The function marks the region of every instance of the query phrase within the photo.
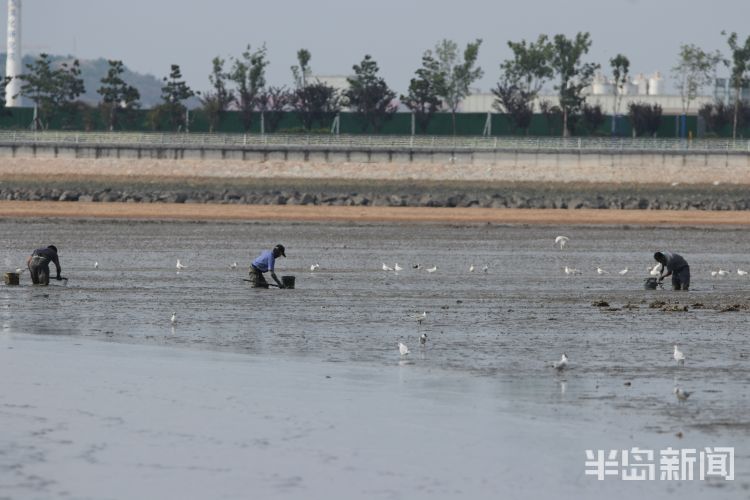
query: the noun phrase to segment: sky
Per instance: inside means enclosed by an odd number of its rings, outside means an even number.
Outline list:
[[[71,54],[83,59],[105,58],[122,60],[132,70],[160,77],[167,76],[171,64],[179,64],[187,81],[194,90],[206,90],[213,57],[239,57],[248,43],[254,48],[266,44],[270,64],[266,75],[270,85],[292,85],[290,66],[296,63],[296,50],[306,47],[312,54],[311,65],[314,75],[346,75],[367,54],[372,54],[389,86],[403,93],[421,62],[422,53],[444,38],[456,41],[461,47],[477,38],[483,39],[478,62],[486,75],[473,86],[488,92],[500,78],[499,63],[510,56],[507,40],[535,39],[540,33],[573,36],[580,31],[590,31],[593,43],[586,60],[609,68],[609,59],[621,52],[631,60],[631,74],[660,72],[667,76],[676,61],[680,43],[693,43],[707,50],[729,51],[721,31],[736,31],[743,41],[750,33],[750,0],[524,0],[516,2],[479,0],[448,1],[382,0],[376,2],[356,0],[289,0],[277,2],[248,0],[23,0],[23,53]],[[2,0],[0,11],[1,52],[5,51],[8,0]]]

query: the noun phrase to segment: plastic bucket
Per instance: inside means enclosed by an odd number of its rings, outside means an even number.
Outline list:
[[[644,281],[644,288],[648,290],[656,290],[657,286],[658,286],[658,282],[657,278],[650,277],[652,278],[646,278]]]
[[[4,281],[6,285],[19,285],[20,281],[20,277],[19,273],[11,272],[6,272],[8,273],[4,273]]]
[[[281,276],[281,281],[285,288],[292,289],[296,288],[295,287],[295,276]]]

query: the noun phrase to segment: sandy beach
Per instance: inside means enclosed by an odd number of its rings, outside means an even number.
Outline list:
[[[54,202],[0,201],[0,218],[80,218],[167,220],[225,220],[386,222],[492,223],[497,224],[579,224],[622,225],[746,226],[750,224],[750,213],[746,211],[697,211],[609,210],[582,209],[576,210],[541,209],[505,209],[418,207],[363,207],[188,204],[137,203]]]

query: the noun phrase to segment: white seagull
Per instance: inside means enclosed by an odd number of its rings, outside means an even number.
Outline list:
[[[312,264],[310,267],[310,271],[313,272],[319,269],[320,268],[319,264]]]
[[[560,246],[560,249],[563,250],[565,245],[566,245],[569,240],[569,238],[565,236],[560,235],[555,238],[555,244]]]
[[[662,272],[662,264],[658,263],[654,266],[654,267],[650,269],[649,274],[652,276],[660,276]]]
[[[748,272],[744,270],[738,268],[737,270],[737,274],[740,276],[744,276],[748,275]]]
[[[483,270],[484,273],[487,273],[489,268],[488,265],[484,265],[482,270]]]
[[[684,365],[686,359],[683,352],[679,350],[677,345],[674,345],[674,349],[673,356],[678,365]]]
[[[436,265],[435,265],[432,267],[425,270],[429,273],[434,273],[438,269]]]
[[[574,274],[579,274],[580,272],[580,271],[574,268],[568,267],[570,266],[565,266],[564,269],[565,274],[569,275]]]
[[[599,275],[608,274],[609,274],[609,272],[600,267],[597,267],[597,272]]]
[[[389,266],[387,266],[384,262],[382,265],[382,270],[385,271],[394,271],[394,269]]]
[[[176,323],[176,312],[173,312],[170,319],[171,323],[174,324]]]
[[[99,266],[98,261],[95,261],[94,264],[94,269],[98,269]]]
[[[428,339],[427,335],[426,333],[422,333],[419,338],[420,343],[423,347],[425,345]]]
[[[176,269],[180,270],[186,268],[186,266],[181,263],[180,259],[177,259],[176,265]]]
[[[405,356],[409,354],[409,350],[407,346],[404,344],[400,342],[398,343],[399,351],[401,356]]]
[[[684,391],[678,387],[674,387],[673,391],[679,401],[682,402],[686,401],[689,397],[691,393],[689,392]]]
[[[20,268],[16,268],[15,272],[18,274],[21,274],[22,273],[22,269]]]
[[[395,271],[397,272],[403,270],[403,268],[397,263],[395,263],[394,268]]]
[[[427,315],[426,311],[416,316],[415,319],[420,326],[425,319],[426,319]]]
[[[729,272],[720,268],[717,272],[717,273],[720,277],[724,277],[728,275],[729,273]]]
[[[567,356],[564,352],[561,357],[560,361],[556,362],[553,363],[553,366],[556,370],[561,371],[566,368],[568,363],[568,358]]]
[[[470,272],[474,272],[475,268],[473,264],[471,266],[470,264],[469,271]]]
[[[626,266],[626,268],[618,272],[619,274],[624,276],[626,274],[630,271],[629,270]]]
[[[229,268],[234,270],[235,269],[239,266],[238,265],[236,261],[234,262],[233,263],[229,265]]]

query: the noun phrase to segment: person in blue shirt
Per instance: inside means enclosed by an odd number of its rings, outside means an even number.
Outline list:
[[[271,276],[280,289],[285,287],[275,274],[275,260],[280,256],[286,257],[284,245],[278,244],[271,250],[264,251],[251,263],[250,274],[254,280],[254,287],[259,288],[266,288],[270,287],[262,273],[269,272]]]
[[[49,266],[50,262],[54,263],[56,267],[56,278],[58,281],[63,279],[61,276],[61,269],[56,246],[51,245],[45,248],[41,248],[34,250],[27,260],[27,266],[30,272],[33,284],[48,285],[50,274]]]
[[[673,288],[675,290],[688,290],[690,283],[690,269],[688,264],[684,258],[680,255],[672,252],[663,251],[654,253],[654,259],[662,265],[662,272],[659,278],[660,283],[667,277],[671,275]]]

